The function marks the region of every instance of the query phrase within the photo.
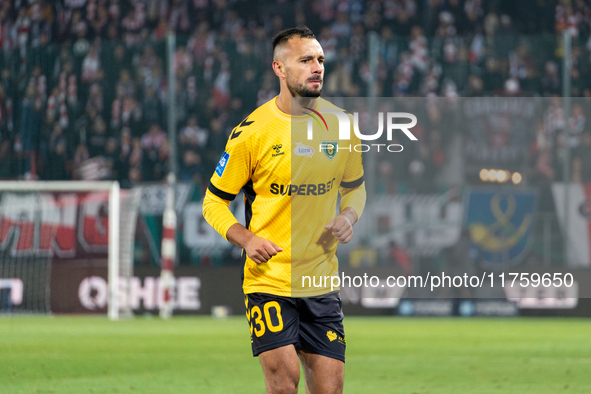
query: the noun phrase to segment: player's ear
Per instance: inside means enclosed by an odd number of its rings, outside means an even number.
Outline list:
[[[283,62],[279,60],[274,60],[272,66],[274,71],[276,75],[280,78],[285,78],[285,67]]]

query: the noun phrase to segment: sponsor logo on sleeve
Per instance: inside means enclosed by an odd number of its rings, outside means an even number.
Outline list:
[[[227,152],[224,152],[218,164],[217,164],[215,172],[219,177],[223,177],[222,176],[229,160],[230,156]]]

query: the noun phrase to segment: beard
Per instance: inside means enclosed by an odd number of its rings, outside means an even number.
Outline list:
[[[296,85],[292,85],[287,81],[287,86],[292,96],[295,97],[299,96],[309,98],[316,98],[320,96],[322,92],[322,77],[312,77],[307,80],[302,84]],[[306,87],[306,84],[311,81],[320,81],[321,85],[317,90],[313,90]]]

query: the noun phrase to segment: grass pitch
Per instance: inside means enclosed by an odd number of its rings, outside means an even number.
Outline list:
[[[175,318],[169,321],[148,318],[111,322],[103,317],[0,317],[0,393],[171,393],[243,394],[264,393],[263,376],[257,359],[251,356],[248,327],[243,317],[215,321],[208,317]],[[591,393],[591,320],[575,319],[471,319],[367,318],[347,317],[345,323],[348,345],[345,378],[345,393],[537,393]],[[303,373],[299,392],[303,392]]]

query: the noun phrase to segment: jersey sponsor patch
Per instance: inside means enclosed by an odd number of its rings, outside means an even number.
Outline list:
[[[302,142],[297,142],[295,147],[294,150],[294,154],[298,156],[302,156],[311,157],[314,155],[315,151],[311,146],[307,146],[301,143]]]
[[[219,177],[223,177],[222,176],[229,160],[230,156],[227,152],[224,152],[219,162],[216,167],[215,171]]]

